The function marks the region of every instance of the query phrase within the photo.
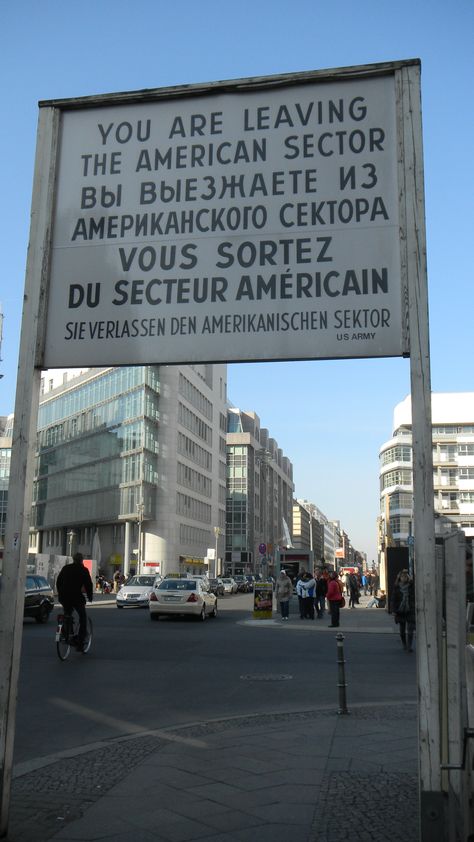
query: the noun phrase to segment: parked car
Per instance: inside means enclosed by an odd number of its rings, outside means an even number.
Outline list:
[[[35,619],[39,623],[46,623],[54,607],[55,602],[53,589],[45,578],[37,575],[27,575],[25,585],[24,612],[24,617],[30,617]]]
[[[119,590],[116,597],[116,606],[120,609],[126,607],[148,607],[149,603],[150,595],[157,581],[161,581],[161,578],[154,575],[135,575],[130,578]]]
[[[203,583],[200,579],[178,578],[180,579],[165,579],[156,586],[150,595],[149,608],[151,620],[158,620],[160,616],[192,616],[203,621],[209,616],[217,617],[217,596],[209,591],[208,585]]]
[[[233,577],[223,577],[222,580],[224,586],[224,590],[226,594],[232,594],[237,593],[238,586]]]
[[[201,580],[201,581],[206,589],[209,589],[209,577],[205,574],[189,574],[191,579],[192,578],[197,580]]]
[[[223,596],[225,592],[223,583],[221,578],[219,577],[217,578],[211,578],[209,581],[209,588],[210,592],[215,594],[217,596]]]
[[[245,575],[237,574],[233,578],[237,585],[238,592],[248,593],[250,588],[248,581]]]

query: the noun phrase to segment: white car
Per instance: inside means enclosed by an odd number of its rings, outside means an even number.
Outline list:
[[[158,620],[160,616],[185,616],[189,615],[204,621],[208,616],[217,617],[217,598],[199,578],[182,578],[176,579],[166,578],[155,587],[150,595],[149,608],[151,620]]]
[[[137,575],[130,578],[119,590],[116,597],[116,604],[117,608],[132,607],[148,607],[150,596],[155,585],[162,579],[154,575]]]
[[[232,577],[226,577],[221,579],[224,586],[224,592],[231,594],[237,593],[238,589],[238,585]]]

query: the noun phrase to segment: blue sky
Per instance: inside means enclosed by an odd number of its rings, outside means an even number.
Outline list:
[[[212,1],[169,3],[145,0],[85,0],[80,4],[54,0],[4,2],[0,14],[0,63],[4,120],[0,136],[2,185],[0,298],[4,315],[0,392],[0,415],[14,409],[19,336],[27,248],[38,100],[291,72],[418,58],[422,61],[422,84],[432,388],[436,391],[472,391],[474,387],[473,360],[472,230],[472,142],[473,136],[472,56],[474,5],[470,2],[360,0],[328,4],[318,0],[218,2]],[[356,547],[375,558],[375,522],[378,512],[378,449],[391,434],[393,407],[409,393],[409,361],[401,359],[229,365],[229,397],[236,406],[255,410],[294,465],[295,494],[313,500],[329,517],[340,519]]]

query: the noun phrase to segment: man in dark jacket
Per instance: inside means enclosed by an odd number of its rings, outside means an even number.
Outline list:
[[[56,584],[59,600],[63,606],[65,614],[71,614],[75,609],[79,617],[78,648],[82,649],[87,636],[87,617],[85,605],[86,601],[85,594],[91,603],[94,596],[92,582],[88,569],[83,565],[83,557],[81,553],[76,553],[73,557],[73,563],[65,565],[61,570],[57,578]]]
[[[328,587],[326,578],[325,579],[321,570],[318,570],[317,574],[316,583],[316,590],[315,605],[317,612],[317,617],[318,619],[322,618],[324,613],[326,596]]]

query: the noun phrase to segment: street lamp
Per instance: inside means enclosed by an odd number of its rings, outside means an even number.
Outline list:
[[[217,578],[218,572],[218,539],[220,534],[222,534],[222,530],[217,526],[214,527],[215,542],[215,546],[214,569],[214,577],[212,578]]]
[[[144,507],[143,503],[139,503],[137,506],[138,533],[138,541],[137,564],[137,575],[141,575],[142,546],[141,548],[142,538],[142,527]]]
[[[73,544],[75,536],[75,532],[71,529],[67,534],[68,540],[69,556],[73,557],[72,556]]]
[[[312,522],[315,510],[314,504],[310,503],[307,509],[309,516],[309,525],[310,539],[310,543],[311,563],[315,564],[314,563],[314,556],[313,537],[313,533]]]
[[[268,487],[268,472],[269,466],[272,461],[272,452],[264,447],[255,451],[255,460],[259,466],[260,482],[260,532],[259,539],[255,544],[268,543],[273,532],[273,524],[269,514]],[[255,568],[254,572],[257,572],[255,563]]]

